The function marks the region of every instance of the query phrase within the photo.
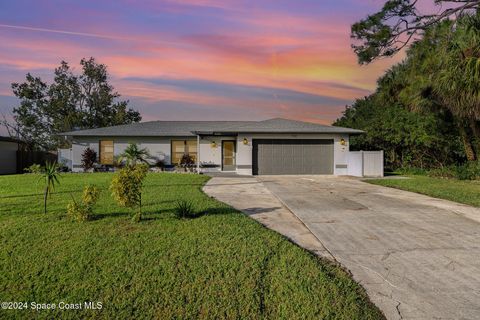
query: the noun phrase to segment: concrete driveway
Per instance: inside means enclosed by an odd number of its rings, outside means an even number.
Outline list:
[[[351,271],[355,279],[365,287],[371,298],[385,313],[389,319],[480,319],[480,223],[470,218],[480,219],[480,210],[475,208],[412,193],[368,184],[352,178],[343,178],[315,176],[308,177],[266,176],[260,178],[264,185],[275,195],[305,224],[337,261]]]
[[[238,197],[241,186],[209,189],[208,184],[206,192],[221,194],[227,204],[230,193],[231,205],[241,208],[241,198],[246,203],[255,203],[255,193],[261,197],[270,196],[273,202],[257,202],[256,210],[261,210],[262,206],[280,209],[278,201],[291,211],[303,223],[296,226],[301,230],[308,229],[318,241],[317,246],[323,248],[316,253],[327,252],[324,256],[329,256],[350,270],[355,279],[365,287],[373,302],[380,307],[388,319],[480,319],[480,209],[403,191],[367,184],[356,179],[325,176],[265,176],[257,178],[254,191],[252,185],[245,187],[250,193],[248,197]],[[282,233],[290,237],[289,233],[296,233],[285,224]],[[271,216],[281,220],[280,216],[270,209]],[[214,178],[209,182],[217,184],[220,178]]]

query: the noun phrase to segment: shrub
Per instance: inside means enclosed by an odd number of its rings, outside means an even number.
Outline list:
[[[193,204],[191,201],[183,200],[178,200],[175,207],[174,212],[176,217],[180,219],[193,218],[197,217],[198,215],[195,211]]]
[[[93,209],[93,207],[96,203],[98,200],[100,193],[100,191],[96,185],[88,185],[86,186],[85,186],[83,191],[82,200],[83,204],[89,208]]]
[[[65,173],[71,171],[69,167],[64,163],[59,163],[58,167],[58,171],[61,172]]]
[[[114,198],[121,206],[129,208],[134,208],[138,209],[133,218],[137,221],[141,220],[141,204],[143,183],[148,171],[148,165],[144,164],[138,164],[134,166],[127,166],[118,171],[114,176],[111,183],[110,189]]]
[[[39,164],[32,164],[32,165],[24,169],[25,172],[33,174],[38,174],[42,173],[42,166]]]
[[[89,219],[89,217],[85,212],[83,208],[75,201],[73,197],[72,196],[72,201],[67,204],[67,215],[73,219],[74,220],[80,221],[84,221]]]
[[[84,187],[82,197],[82,203],[80,204],[76,202],[72,195],[72,201],[67,206],[67,214],[75,220],[80,221],[86,221],[91,219],[93,214],[93,209],[98,200],[100,193],[100,191],[97,186],[93,185],[88,185]]]
[[[129,144],[122,154],[119,156],[118,161],[123,164],[130,166],[134,166],[141,163],[145,163],[148,164],[148,163],[147,159],[151,157],[147,149],[145,148],[139,148],[138,144],[133,143],[129,143]]]
[[[155,166],[155,167],[159,168],[163,171],[166,166],[165,160],[161,159],[160,159],[156,161]]]
[[[124,167],[124,162],[123,164],[121,156],[115,156],[113,160],[113,167],[117,169],[120,169]]]
[[[91,148],[87,148],[83,151],[82,156],[81,164],[85,172],[93,168],[95,164],[97,157],[97,153],[93,150]]]
[[[398,172],[399,174],[406,175],[423,175],[427,174],[427,171],[425,169],[421,168],[408,166],[404,166],[404,167],[399,168],[395,171]]]
[[[429,170],[428,175],[428,176],[433,177],[442,178],[453,179],[457,177],[455,167],[441,167],[443,168],[438,168]]]
[[[462,165],[446,167],[443,168],[433,169],[428,172],[428,176],[436,177],[453,179],[466,180],[473,180],[480,179],[480,161],[471,161]]]
[[[183,155],[180,161],[180,166],[184,168],[185,170],[186,171],[188,167],[189,168],[193,167],[195,164],[194,158],[190,155],[187,153]]]
[[[456,167],[456,175],[459,180],[475,180],[480,178],[480,161],[471,161],[469,162],[468,162],[463,165]]]

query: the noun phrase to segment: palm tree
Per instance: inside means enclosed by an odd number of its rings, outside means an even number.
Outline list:
[[[469,127],[474,140],[475,150],[469,150],[468,160],[474,160],[479,156],[480,148],[480,91],[479,87],[480,77],[480,14],[472,15],[466,15],[458,19],[456,26],[453,32],[453,37],[444,42],[442,55],[442,60],[440,66],[440,70],[434,80],[434,90],[443,100],[453,114],[463,122],[462,126],[464,131]],[[468,136],[467,131],[462,134]]]
[[[385,92],[386,100],[391,96],[400,101],[411,111],[442,114],[452,119],[457,127],[467,160],[475,160],[480,149],[480,145],[474,148],[475,140],[480,141],[480,96],[477,83],[480,79],[480,55],[480,41],[479,37],[480,23],[479,17],[474,15],[466,15],[455,21],[445,21],[426,31],[421,40],[412,44],[408,51],[406,60],[391,70],[381,81],[389,81],[386,88],[393,88],[392,92]],[[388,77],[389,73],[392,77]]]
[[[41,178],[39,179],[44,179],[45,184],[44,195],[44,213],[47,213],[47,199],[50,194],[51,197],[51,192],[54,191],[55,185],[60,183],[58,179],[59,175],[58,170],[57,172],[58,166],[56,162],[51,162],[47,161],[45,165],[43,173]]]
[[[125,162],[126,165],[130,166],[134,166],[138,163],[136,162],[148,163],[147,159],[150,158],[150,154],[146,148],[139,148],[137,144],[133,143],[130,143],[124,151],[119,157],[119,162]]]

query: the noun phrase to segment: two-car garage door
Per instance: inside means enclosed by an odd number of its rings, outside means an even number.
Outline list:
[[[333,140],[329,139],[253,139],[253,175],[298,174],[333,174],[334,156]]]

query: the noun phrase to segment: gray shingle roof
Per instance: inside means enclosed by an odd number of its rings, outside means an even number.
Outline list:
[[[359,134],[364,131],[354,129],[331,126],[305,122],[278,118],[261,121],[155,121],[84,130],[72,131],[59,134],[66,136],[193,136],[197,134],[246,133],[340,133]]]

